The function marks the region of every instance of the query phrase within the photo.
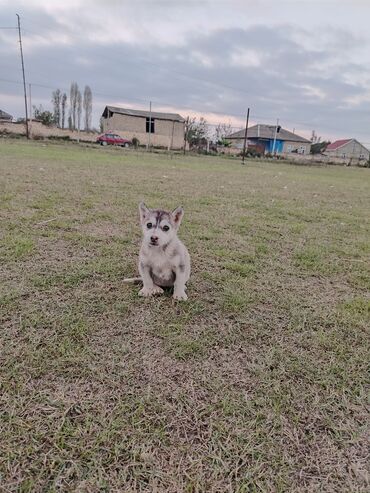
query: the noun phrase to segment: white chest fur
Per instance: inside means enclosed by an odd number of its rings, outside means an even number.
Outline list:
[[[174,265],[171,261],[169,257],[163,251],[155,250],[153,249],[147,259],[148,264],[153,274],[158,280],[162,280],[163,282],[172,280],[174,276]]]

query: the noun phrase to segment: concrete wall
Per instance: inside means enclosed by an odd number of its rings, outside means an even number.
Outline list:
[[[68,135],[73,140],[78,140],[78,139],[91,142],[95,142],[97,137],[99,134],[92,132],[76,131],[72,131],[68,129],[60,129],[56,127],[48,127],[39,122],[33,121],[29,123],[31,138],[67,137]],[[5,133],[21,135],[26,135],[25,123],[20,123],[0,122],[0,133]]]
[[[309,155],[310,153],[311,144],[309,143],[300,142],[288,141],[284,141],[283,150],[282,149],[282,154],[286,154],[288,155],[292,153],[296,153],[296,151],[298,151],[297,153],[300,154]]]
[[[149,135],[146,131],[146,118],[115,113],[111,117],[103,119],[103,128],[104,132],[113,132],[125,138],[132,139],[135,137],[140,140],[140,145],[147,145],[149,141]],[[150,136],[150,141],[151,145],[156,146],[175,149],[179,149],[183,148],[184,142],[184,132],[185,124],[182,122],[176,122],[168,120],[164,120],[154,119],[154,132]]]
[[[333,164],[340,165],[353,166],[364,165],[366,161],[362,159],[356,159],[342,158],[333,156],[329,156],[320,154],[308,154],[288,153],[283,155],[283,156],[287,161],[292,162],[299,164],[314,165],[328,165]],[[238,147],[233,146],[231,147],[219,148],[218,151],[222,154],[230,155],[235,156],[240,156],[242,149],[238,144]]]
[[[361,144],[355,140],[353,140],[338,149],[333,150],[329,150],[325,151],[325,155],[329,157],[347,160],[351,159],[367,161],[369,159],[370,151]]]
[[[304,164],[321,164],[328,165],[332,164],[350,166],[364,166],[366,161],[362,159],[356,159],[342,158],[333,156],[329,156],[320,154],[315,154],[305,155],[293,153],[294,154],[288,154],[284,156],[288,161],[293,162]]]

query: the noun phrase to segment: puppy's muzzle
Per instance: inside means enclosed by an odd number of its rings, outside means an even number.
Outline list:
[[[158,237],[156,236],[151,236],[150,241],[150,242],[152,246],[157,246],[158,244]]]

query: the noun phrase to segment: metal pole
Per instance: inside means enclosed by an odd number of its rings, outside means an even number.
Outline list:
[[[150,100],[149,120],[149,127],[148,144],[148,151],[150,151],[151,139],[151,119],[152,107],[152,103]]]
[[[273,156],[275,152],[276,138],[277,134],[277,130],[279,123],[279,119],[277,119],[277,123],[275,129],[274,138],[273,145],[272,154]]]
[[[243,151],[242,164],[245,164],[245,157],[247,141],[248,126],[249,120],[250,108],[248,108],[247,113],[246,123],[244,140],[243,147]]]
[[[19,39],[20,47],[21,61],[23,77],[24,95],[25,105],[26,125],[26,134],[28,140],[29,138],[28,115],[27,101],[26,84],[25,74],[24,63],[23,55],[22,42],[21,33],[20,20],[20,16],[16,13],[18,20],[18,27]]]

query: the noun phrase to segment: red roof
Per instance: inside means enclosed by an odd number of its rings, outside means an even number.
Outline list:
[[[326,150],[335,150],[351,141],[353,139],[341,139],[343,140],[338,140],[330,144],[326,147]]]

